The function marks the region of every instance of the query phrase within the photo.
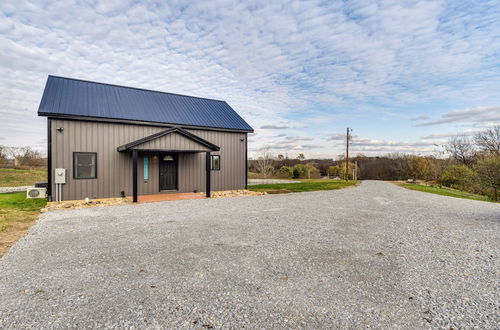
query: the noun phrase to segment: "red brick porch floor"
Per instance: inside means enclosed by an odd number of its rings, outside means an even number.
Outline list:
[[[179,200],[198,199],[204,199],[207,197],[201,193],[162,193],[164,194],[144,195],[138,195],[138,203],[147,203],[152,202],[169,201]],[[127,196],[128,200],[132,201],[132,196]]]

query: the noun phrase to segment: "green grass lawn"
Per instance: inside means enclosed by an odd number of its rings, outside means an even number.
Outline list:
[[[5,254],[9,247],[19,239],[29,229],[36,219],[40,212],[40,209],[44,207],[47,203],[46,199],[26,199],[26,192],[22,192],[20,193],[12,193],[0,194],[0,257]]]
[[[0,187],[10,187],[23,186],[34,185],[35,182],[47,182],[47,172],[44,170],[30,170],[20,169],[4,168],[0,168]]]
[[[442,187],[442,188],[432,186],[428,186],[417,184],[399,184],[403,187],[409,189],[414,190],[431,193],[440,195],[453,197],[460,198],[478,200],[483,201],[487,201],[494,202],[486,196],[475,194],[470,193],[454,189]]]
[[[256,191],[272,193],[278,193],[301,192],[313,191],[326,190],[333,190],[347,187],[355,185],[358,181],[349,181],[321,179],[315,180],[302,180],[297,183],[264,184],[256,185],[251,185],[247,188],[252,191]]]

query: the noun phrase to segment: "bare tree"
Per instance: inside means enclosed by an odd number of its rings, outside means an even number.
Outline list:
[[[256,167],[259,172],[264,176],[265,179],[269,173],[269,169],[272,168],[273,160],[273,156],[269,146],[266,146],[260,150],[260,152],[256,157]]]
[[[500,124],[487,129],[478,133],[474,137],[474,141],[479,148],[484,151],[488,152],[492,154],[500,155]]]
[[[6,151],[5,148],[7,147],[0,145],[0,164],[4,164],[7,158],[7,156],[5,152]]]
[[[30,147],[23,147],[20,154],[16,159],[19,165],[28,166],[41,166],[45,165],[45,160],[42,156],[41,152],[34,150]]]
[[[297,160],[298,159],[302,161],[305,159],[305,155],[302,153],[301,153],[297,156]]]
[[[15,159],[19,154],[19,149],[21,148],[16,147],[12,147],[4,146],[3,149],[4,155],[5,155],[7,159]]]
[[[476,153],[475,146],[471,142],[470,138],[466,136],[456,136],[451,138],[448,142],[444,147],[447,153],[448,153],[458,162],[470,167],[474,162],[476,158]]]
[[[6,158],[14,159],[16,165],[25,166],[42,166],[46,164],[46,160],[39,151],[34,150],[30,147],[3,147],[2,151]]]

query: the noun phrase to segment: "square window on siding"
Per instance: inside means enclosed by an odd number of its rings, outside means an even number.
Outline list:
[[[74,170],[74,179],[93,179],[97,178],[97,153],[83,152],[76,152],[73,154]]]
[[[220,155],[211,155],[211,170],[220,170]]]

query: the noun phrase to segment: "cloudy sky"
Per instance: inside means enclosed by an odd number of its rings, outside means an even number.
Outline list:
[[[291,2],[253,1],[140,1],[46,1],[2,0],[0,7],[0,144],[14,146],[30,145],[43,150],[46,142],[46,120],[35,115],[48,74],[227,100],[256,130],[250,138],[250,156],[266,144],[276,153],[287,153],[292,156],[302,152],[308,157],[334,157],[343,152],[345,127],[354,128],[354,152],[370,155],[394,152],[430,153],[453,134],[462,133],[469,134],[500,122],[500,1],[476,1],[295,1]]]

